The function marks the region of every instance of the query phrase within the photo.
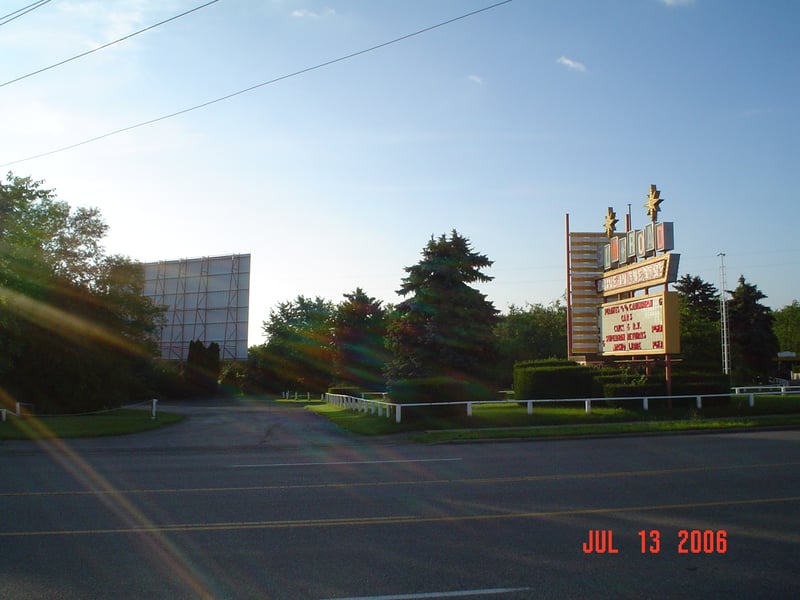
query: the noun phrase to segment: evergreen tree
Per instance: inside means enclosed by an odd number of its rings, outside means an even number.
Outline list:
[[[337,383],[349,385],[369,390],[383,390],[384,384],[383,369],[388,358],[384,343],[387,321],[386,310],[381,306],[382,302],[369,296],[359,287],[352,293],[344,294],[345,300],[336,307],[333,319],[333,333],[334,363]]]
[[[184,373],[184,377],[187,385],[187,390],[191,395],[212,396],[218,392],[218,383],[221,365],[220,360],[220,347],[216,342],[212,342],[206,347],[200,339],[190,342]]]
[[[689,370],[722,371],[721,344],[719,318],[719,300],[718,291],[714,285],[704,281],[700,277],[685,274],[674,286],[679,295],[681,303],[680,310],[681,353],[683,360],[682,367]]]
[[[676,290],[684,300],[685,304],[689,307],[696,316],[709,321],[718,321],[719,317],[719,298],[717,288],[712,284],[704,281],[698,276],[694,276],[686,274],[674,284]]]
[[[395,316],[388,327],[387,344],[392,356],[387,371],[391,398],[400,401],[440,402],[473,399],[491,394],[491,373],[495,358],[495,341],[493,329],[497,321],[497,311],[484,295],[468,284],[492,280],[481,271],[494,263],[486,257],[472,250],[469,240],[453,230],[450,235],[431,239],[423,250],[421,262],[405,269],[407,275],[397,293],[407,298],[397,305]]]
[[[744,384],[758,382],[766,382],[775,369],[775,360],[778,350],[778,341],[773,330],[773,316],[770,308],[761,304],[760,300],[767,298],[755,285],[747,283],[743,275],[739,278],[737,288],[731,292],[731,297],[728,301],[728,313],[729,321],[732,375],[735,383]]]

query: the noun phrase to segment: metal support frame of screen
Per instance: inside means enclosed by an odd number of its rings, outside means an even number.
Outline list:
[[[249,310],[250,254],[241,254],[154,262],[144,264],[144,296],[149,297],[157,305],[166,307],[166,322],[161,331],[160,346],[162,358],[169,360],[187,360],[190,341],[200,340],[207,346],[213,342],[219,344],[221,360],[243,360],[247,358],[247,339]]]

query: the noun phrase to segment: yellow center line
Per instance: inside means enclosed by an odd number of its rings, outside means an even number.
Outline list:
[[[324,489],[374,487],[435,485],[458,484],[493,484],[528,482],[615,478],[628,477],[646,477],[706,472],[720,472],[736,470],[776,468],[799,466],[800,462],[784,462],[747,465],[694,467],[671,469],[656,469],[599,473],[556,474],[500,477],[386,481],[316,483],[304,484],[279,484],[252,486],[130,489],[37,491],[0,492],[0,497],[33,497],[125,494],[123,495],[218,493],[305,489]]]
[[[124,534],[160,533],[179,532],[202,532],[317,527],[360,526],[460,522],[498,520],[543,518],[582,515],[707,508],[751,505],[790,502],[800,502],[800,496],[735,500],[620,507],[582,508],[547,511],[469,515],[410,516],[348,517],[342,518],[208,523],[172,524],[122,528],[68,530],[0,532],[0,538]]]

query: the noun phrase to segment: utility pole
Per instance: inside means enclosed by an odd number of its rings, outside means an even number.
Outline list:
[[[730,374],[730,358],[729,335],[729,329],[727,311],[727,289],[725,262],[724,264],[725,253],[719,253],[720,261],[720,321],[721,337],[722,359],[722,367],[725,374]]]

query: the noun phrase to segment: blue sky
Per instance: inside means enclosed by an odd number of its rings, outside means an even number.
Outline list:
[[[389,46],[278,82],[199,110],[38,159],[23,159],[153,119],[392,40],[492,4],[492,0],[220,0],[211,6],[83,58],[0,88],[0,162],[4,170],[41,179],[73,206],[98,206],[110,227],[105,249],[144,261],[238,253],[252,253],[250,345],[262,342],[261,325],[276,304],[303,294],[337,301],[358,286],[387,303],[395,302],[405,267],[416,263],[428,238],[456,229],[495,262],[482,289],[498,308],[558,300],[565,292],[564,214],[575,231],[602,231],[608,205],[622,218],[630,203],[634,228],[647,223],[644,204],[651,183],[662,191],[661,220],[673,221],[681,271],[719,285],[720,253],[725,253],[729,289],[741,274],[769,297],[764,302],[776,310],[800,298],[800,219],[795,182],[800,166],[800,37],[800,4],[792,0],[517,0]],[[0,83],[92,49],[204,3],[200,0],[55,0],[0,27]],[[0,0],[0,14],[11,13],[27,2]]]

